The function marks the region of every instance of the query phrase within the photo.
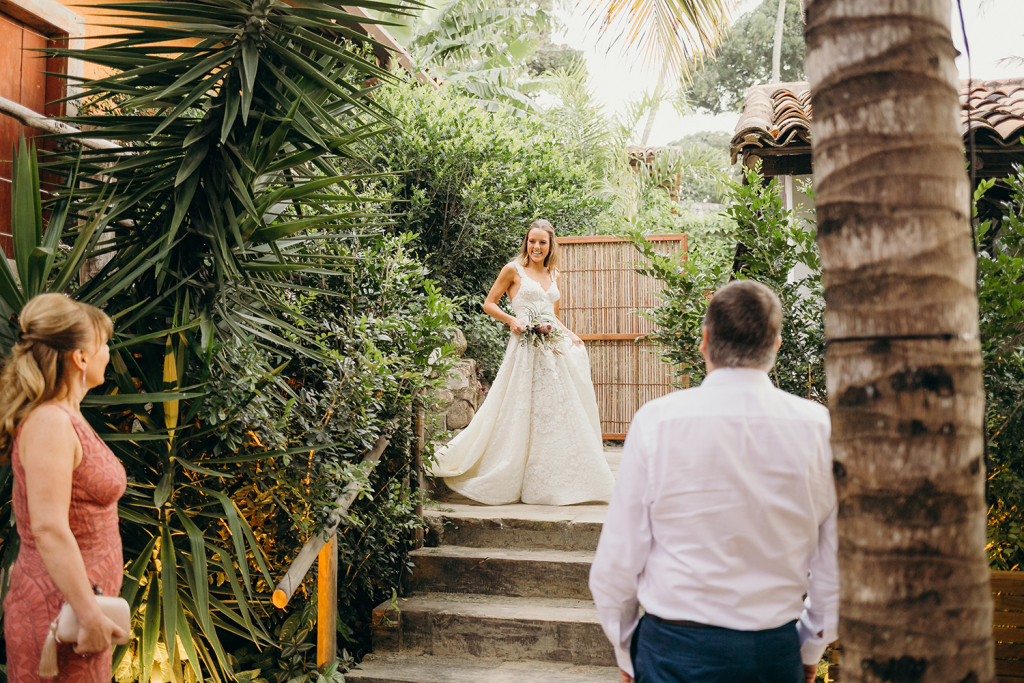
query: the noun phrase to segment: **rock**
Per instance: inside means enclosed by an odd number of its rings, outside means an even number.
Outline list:
[[[484,392],[481,391],[481,386],[477,377],[475,360],[469,359],[460,362],[454,367],[447,389],[453,394],[454,399],[468,402],[474,410],[478,409],[483,400]]]
[[[445,387],[433,395],[432,413],[439,429],[457,433],[469,424],[478,408],[482,404],[485,394],[477,377],[477,368],[475,360],[465,359],[456,362],[448,374]]]
[[[447,427],[450,430],[461,429],[467,426],[473,418],[475,411],[472,404],[464,400],[456,400],[446,411],[445,415]]]
[[[456,357],[462,357],[466,350],[468,345],[468,343],[462,331],[458,328],[452,328],[448,335],[450,343],[454,344],[455,348]]]

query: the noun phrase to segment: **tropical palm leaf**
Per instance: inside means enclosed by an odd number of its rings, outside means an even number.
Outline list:
[[[666,75],[674,78],[678,74],[688,75],[688,60],[703,53],[710,55],[720,42],[724,31],[728,28],[730,12],[735,4],[735,0],[589,0],[587,6],[593,21],[603,31],[612,35],[612,41],[624,43],[627,50],[637,46],[645,63],[666,71]]]
[[[512,6],[497,0],[450,0],[427,18],[423,16],[413,21],[409,46],[420,68],[427,69],[443,80],[459,86],[471,96],[476,104],[489,111],[508,111],[517,115],[523,115],[536,109],[529,92],[537,87],[525,74],[526,59],[535,52],[543,37],[559,23],[555,15],[541,8]]]

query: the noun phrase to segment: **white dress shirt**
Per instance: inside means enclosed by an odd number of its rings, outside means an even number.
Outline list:
[[[838,619],[836,503],[830,446],[830,419],[826,407],[776,389],[765,372],[747,368],[719,368],[710,373],[699,387],[678,391],[644,405],[634,416],[625,444],[617,482],[590,575],[590,588],[605,632],[615,647],[619,667],[632,675],[629,648],[642,605],[645,611],[666,620],[684,620],[744,631],[770,630],[796,619],[803,663],[817,664],[827,644],[835,639]]]

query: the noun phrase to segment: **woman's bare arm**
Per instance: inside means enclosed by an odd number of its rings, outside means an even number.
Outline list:
[[[514,283],[516,272],[514,265],[509,264],[504,266],[488,294],[483,305],[484,312],[500,322],[508,324],[514,334],[519,334],[525,330],[525,326],[521,321],[501,310],[498,304],[499,300],[510,288]]]
[[[79,652],[99,652],[111,647],[111,632],[123,635],[101,611],[95,598],[78,544],[70,528],[69,519],[73,473],[81,457],[79,441],[68,415],[56,406],[48,405],[34,410],[23,424],[19,440],[19,457],[25,472],[26,495],[34,540],[44,564],[58,589],[75,612],[86,638],[80,637],[75,649]]]

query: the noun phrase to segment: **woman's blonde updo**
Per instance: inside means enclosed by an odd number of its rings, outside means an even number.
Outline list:
[[[24,307],[19,317],[20,336],[0,377],[0,461],[7,463],[18,424],[37,406],[60,396],[63,392],[72,352],[88,349],[95,343],[102,343],[112,335],[112,321],[101,309],[68,298],[60,294],[42,294],[31,299]]]
[[[544,266],[550,270],[555,271],[558,265],[558,249],[555,235],[555,231],[551,223],[544,219],[538,219],[531,224],[524,236],[520,252],[518,257],[521,264],[525,266],[529,264],[528,242],[530,230],[539,229],[543,230],[548,233],[550,245],[548,255],[545,259]]]

